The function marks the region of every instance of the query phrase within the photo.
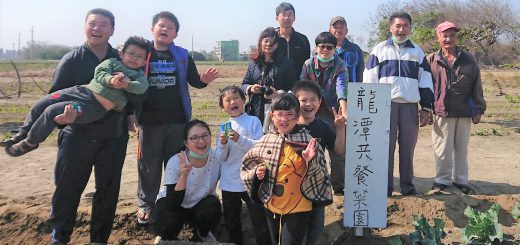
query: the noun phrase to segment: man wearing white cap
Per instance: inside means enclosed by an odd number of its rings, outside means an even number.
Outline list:
[[[471,54],[460,49],[457,45],[457,33],[459,29],[456,24],[446,21],[436,27],[437,39],[441,47],[439,51],[431,54],[427,58],[428,63],[430,64],[434,87],[434,112],[432,136],[436,168],[436,176],[431,190],[442,191],[452,183],[465,194],[473,193],[473,189],[468,184],[468,167],[467,156],[471,125],[471,121],[475,124],[479,123],[480,119],[486,108],[486,103],[484,99],[479,68],[475,59]]]

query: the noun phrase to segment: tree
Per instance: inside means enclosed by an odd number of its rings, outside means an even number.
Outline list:
[[[389,37],[388,28],[388,17],[392,12],[403,11],[410,13],[413,19],[412,24],[413,29],[411,39],[420,46],[428,53],[438,49],[435,26],[447,20],[458,24],[461,29],[459,33],[459,46],[471,51],[483,63],[492,65],[499,64],[505,61],[518,59],[520,42],[520,18],[519,13],[515,11],[508,0],[467,0],[463,1],[451,0],[412,0],[404,4],[396,0],[392,0],[379,6],[375,15],[371,16],[370,20],[373,25],[369,39],[368,46],[372,47],[379,42]],[[507,57],[495,51],[504,49],[504,47],[511,47]]]
[[[405,5],[398,0],[389,0],[388,2],[380,4],[377,9],[375,14],[371,15],[368,22],[369,24],[368,28],[370,33],[368,38],[367,45],[370,50],[376,45],[380,42],[387,39],[392,35],[389,31],[389,26],[388,21],[391,14],[397,12],[405,10]]]
[[[206,57],[201,53],[196,51],[190,51],[189,54],[193,59],[195,61],[206,61]]]
[[[45,42],[39,42],[37,41],[33,43],[31,50],[31,42],[28,42],[26,46],[23,48],[23,52],[25,59],[34,59],[53,60],[57,60],[61,59],[63,55],[71,50],[71,48],[67,46],[63,45],[55,44],[49,44]]]

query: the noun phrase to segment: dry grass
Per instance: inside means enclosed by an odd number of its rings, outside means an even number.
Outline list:
[[[513,103],[514,99],[520,96],[520,70],[482,70],[482,77],[485,96],[488,108],[480,124],[474,125],[472,131],[472,135],[508,135],[512,133],[520,133],[520,103]],[[23,120],[28,107],[38,98],[44,94],[34,83],[33,80],[37,82],[40,87],[47,90],[50,86],[50,82],[56,63],[48,62],[32,62],[20,63],[18,67],[22,77],[22,98],[16,98],[16,93],[18,86],[16,76],[9,63],[2,62],[0,66],[0,90],[7,94],[14,95],[9,99],[0,99],[0,132],[5,132],[16,128]],[[240,85],[247,68],[247,62],[203,62],[197,64],[199,74],[210,67],[217,67],[221,75],[205,89],[198,89],[190,88],[192,99],[194,118],[205,120],[214,128],[220,123],[226,120],[227,116],[218,106],[218,96],[220,89],[230,85]],[[431,133],[430,128],[422,128],[420,132],[422,135]],[[504,96],[497,96],[501,92],[508,95],[509,99]]]

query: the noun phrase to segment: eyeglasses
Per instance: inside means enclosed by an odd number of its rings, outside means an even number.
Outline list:
[[[325,45],[319,44],[321,45],[317,45],[317,47],[323,50],[323,49],[332,50],[335,48],[333,45]]]
[[[127,54],[132,58],[136,60],[144,60],[145,58],[141,56],[140,56],[135,53],[131,51],[126,51],[125,54]]]
[[[211,135],[209,134],[205,134],[201,135],[195,135],[188,138],[189,139],[194,143],[196,143],[200,142],[201,139],[207,142],[210,141]]]
[[[296,113],[282,113],[276,112],[278,113],[273,113],[273,115],[276,119],[281,120],[285,119],[288,120],[293,120],[297,118],[298,116],[298,114]]]

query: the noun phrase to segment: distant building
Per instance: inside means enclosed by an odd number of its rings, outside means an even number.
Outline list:
[[[239,59],[239,41],[237,40],[232,40],[228,41],[217,41],[215,49],[215,54],[219,59],[221,61],[238,61]]]
[[[19,52],[15,50],[11,50],[7,49],[6,50],[2,49],[0,49],[0,60],[5,60],[18,59],[20,55],[19,56]]]

